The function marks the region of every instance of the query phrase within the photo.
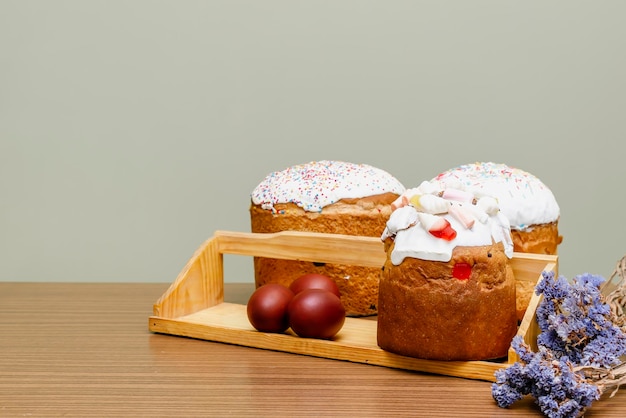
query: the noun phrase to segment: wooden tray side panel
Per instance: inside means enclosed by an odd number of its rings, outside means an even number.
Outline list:
[[[166,292],[153,306],[153,315],[165,318],[175,318],[217,305],[224,301],[223,256],[218,250],[219,244],[217,238],[211,238],[204,243],[194,254]]]
[[[427,360],[405,357],[378,349],[333,345],[325,340],[308,339],[281,334],[269,335],[257,332],[243,332],[239,330],[216,327],[193,323],[187,323],[172,319],[153,318],[155,332],[182,336],[210,341],[218,341],[224,343],[290,353],[385,367],[406,370],[438,374],[456,377],[488,381],[494,381],[494,374],[496,370],[506,366],[506,364],[484,361],[451,362]]]
[[[517,335],[521,335],[526,343],[535,351],[537,350],[537,345],[536,341],[540,331],[536,318],[536,310],[543,296],[533,293],[525,314],[518,328]],[[546,263],[545,259],[543,264],[539,264],[540,268],[535,267],[534,273],[535,277],[535,286],[542,278],[542,272],[545,271],[549,272],[554,271],[556,275],[559,267],[556,258],[553,262]],[[508,363],[512,364],[520,360],[513,348],[509,348]],[[527,272],[530,271],[529,265],[523,263],[527,260],[523,258],[517,258],[517,265]],[[531,260],[530,264],[535,264],[535,260]],[[524,274],[524,270],[518,274]]]
[[[524,253],[514,253],[514,256],[511,260],[511,264],[515,272],[515,276],[516,280],[522,280],[536,282],[538,281],[537,272],[540,272],[545,269],[546,264],[552,264],[556,275],[558,273],[557,269],[558,263],[558,257],[554,255],[547,255]]]
[[[219,249],[221,253],[256,256],[261,257],[341,264],[356,265],[366,267],[380,267],[384,264],[386,257],[382,241],[375,237],[347,236],[349,235],[287,231],[276,233],[249,233],[222,231],[218,231],[214,234],[219,240]]]

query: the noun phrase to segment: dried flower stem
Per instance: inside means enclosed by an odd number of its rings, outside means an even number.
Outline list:
[[[604,393],[609,390],[613,389],[609,397],[613,397],[617,392],[622,384],[626,384],[626,364],[623,363],[618,366],[611,368],[606,368],[587,366],[579,366],[573,367],[574,371],[582,371],[587,379],[591,381],[600,388],[600,392]]]
[[[614,323],[626,332],[626,254],[617,264],[615,269],[607,281],[602,289],[604,294],[606,303],[608,303],[614,317]],[[583,372],[585,376],[599,386],[603,393],[612,389],[610,397],[614,397],[621,385],[626,384],[626,364],[623,360],[619,365],[609,369],[586,366],[581,366],[574,368]]]
[[[615,324],[623,329],[626,327],[626,255],[618,262],[614,271],[610,277],[605,283],[607,285],[601,290],[605,295],[606,302],[610,305],[612,311],[615,316]],[[617,277],[618,281],[614,282]]]

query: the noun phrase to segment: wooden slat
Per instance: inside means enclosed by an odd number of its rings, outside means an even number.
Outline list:
[[[540,331],[538,323],[536,319],[536,311],[543,296],[533,293],[523,318],[518,328],[517,335],[521,335],[526,343],[530,345],[533,350],[537,350],[537,336],[539,335]],[[542,267],[539,271],[535,270],[535,283],[538,283],[541,278],[541,271],[548,271],[546,272],[554,271],[557,275],[558,265],[555,259],[555,262],[549,262]],[[513,349],[510,347],[508,362],[512,364],[516,362],[519,358]],[[534,258],[531,262],[536,268],[542,264],[537,265]],[[528,268],[529,264],[519,263],[517,264]],[[526,273],[530,274],[527,269]],[[520,261],[524,258],[520,257]]]
[[[516,280],[523,280],[537,282],[537,276],[547,264],[552,264],[556,275],[558,272],[558,256],[552,255],[535,254],[515,252],[513,257],[511,260],[511,265],[515,272],[515,276]]]
[[[290,331],[284,334],[274,334],[257,332],[248,322],[244,305],[223,303],[223,304],[177,319],[153,319],[153,331],[158,332],[265,349],[387,367],[483,380],[493,381],[495,370],[504,367],[503,363],[482,361],[436,361],[411,358],[384,351],[376,344],[376,321],[362,318],[347,318],[342,329],[333,340],[310,339],[297,337]]]
[[[386,256],[383,249],[383,244],[380,238],[317,233],[288,231],[276,233],[261,234],[237,232],[217,231],[214,236],[219,240],[219,251],[225,253],[283,259],[294,259],[308,261],[341,264],[357,265],[367,267],[381,267],[384,263]]]
[[[169,318],[182,316],[222,303],[224,296],[223,263],[223,255],[217,251],[218,244],[217,239],[211,238],[203,243],[190,259],[172,284],[164,294],[153,306],[153,315]]]

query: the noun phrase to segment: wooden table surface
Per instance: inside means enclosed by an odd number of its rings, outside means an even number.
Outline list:
[[[152,312],[152,305],[167,288],[168,284],[13,283],[0,281],[0,417],[81,416],[162,417],[166,416],[237,417],[296,417],[300,416],[357,417],[409,416],[420,417],[496,417],[543,416],[531,399],[524,399],[509,409],[497,408],[491,396],[489,382],[425,374],[374,366],[223,344],[153,333],[148,330],[148,319]],[[626,387],[611,398],[606,396],[593,404],[586,417],[626,417]],[[226,284],[225,301],[245,303],[253,289],[251,284]]]

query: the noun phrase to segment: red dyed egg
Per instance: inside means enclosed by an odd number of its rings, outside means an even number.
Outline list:
[[[257,288],[248,300],[247,309],[247,315],[250,322],[254,328],[261,332],[278,333],[283,332],[289,328],[288,313],[287,309],[290,302],[294,296],[293,292],[285,286],[278,284],[270,283]]]
[[[342,304],[340,298],[335,294],[329,291],[321,289],[306,289],[295,295],[289,304],[288,309],[289,324],[291,328],[298,336],[302,337],[322,339],[332,339],[341,329],[345,321],[345,309]]]
[[[335,281],[331,278],[325,275],[314,273],[309,273],[299,277],[290,284],[289,288],[295,295],[306,289],[321,289],[329,291],[339,297],[341,296],[339,288]]]

